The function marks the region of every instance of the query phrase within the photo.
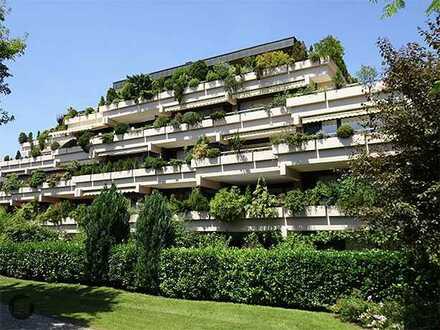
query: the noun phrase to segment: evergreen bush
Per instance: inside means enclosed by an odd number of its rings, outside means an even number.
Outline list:
[[[88,276],[92,282],[105,283],[108,272],[108,260],[112,246],[123,242],[127,240],[129,235],[129,222],[128,203],[124,196],[118,192],[114,185],[109,189],[105,188],[97,198],[93,202],[84,215],[82,222],[86,236],[85,245]]]
[[[159,275],[161,250],[169,243],[171,228],[171,214],[166,200],[159,192],[155,191],[152,195],[146,197],[138,217],[136,224],[136,243],[138,251],[138,258],[136,266],[136,272],[137,284],[136,286],[149,293],[158,293],[159,289]]]

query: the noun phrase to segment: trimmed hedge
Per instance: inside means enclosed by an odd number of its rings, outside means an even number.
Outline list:
[[[0,245],[0,274],[7,276],[24,279],[37,280],[52,282],[58,282],[73,283],[84,282],[85,278],[85,254],[83,245],[59,241],[53,241],[51,242],[2,243]]]
[[[399,253],[385,251],[347,252],[294,250],[283,248],[276,248],[271,250],[257,249],[213,248],[175,248],[163,250],[160,265],[160,294],[167,297],[190,299],[228,301],[240,303],[255,304],[312,309],[324,309],[335,303],[341,296],[350,294],[355,289],[359,289],[363,297],[370,296],[378,300],[393,295],[404,282],[407,271],[405,258]],[[83,246],[77,244],[61,242],[46,243],[0,244],[0,274],[19,278],[63,282],[84,282],[85,259]],[[136,247],[132,244],[114,246],[110,257],[108,279],[109,285],[130,290],[143,290],[136,287],[135,267],[137,259]]]
[[[161,267],[161,292],[164,296],[191,299],[231,301],[240,303],[295,307],[306,309],[315,309],[326,308],[336,302],[337,298],[351,293],[353,289],[359,289],[365,297],[370,296],[377,299],[384,298],[392,294],[393,286],[403,282],[405,271],[405,261],[401,254],[381,251],[357,252],[300,251],[282,249],[265,250],[261,249],[223,249],[207,248],[205,249],[171,249],[163,252]]]

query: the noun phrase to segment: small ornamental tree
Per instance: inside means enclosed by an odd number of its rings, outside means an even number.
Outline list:
[[[16,160],[22,159],[22,156],[19,150],[18,150],[15,157]]]
[[[159,192],[155,191],[151,196],[146,196],[136,224],[136,243],[138,250],[138,259],[136,267],[137,283],[137,287],[146,292],[151,293],[158,293],[159,287],[159,269],[161,249],[165,247],[169,244],[172,230],[171,221],[171,213],[166,199]]]
[[[128,202],[124,196],[118,192],[114,185],[109,189],[105,188],[97,198],[93,202],[85,213],[82,222],[86,236],[85,244],[86,254],[86,265],[90,281],[98,283],[104,283],[108,273],[108,259],[113,245],[122,243],[128,239],[130,229],[129,224]]]
[[[264,178],[259,178],[256,188],[252,194],[252,199],[250,204],[246,205],[247,213],[249,217],[254,218],[272,218],[276,216],[276,212],[275,207],[277,203],[277,199],[276,196],[270,194],[266,185]]]
[[[22,144],[26,142],[28,142],[28,135],[27,137],[26,133],[22,132],[19,134],[18,141],[21,145]]]

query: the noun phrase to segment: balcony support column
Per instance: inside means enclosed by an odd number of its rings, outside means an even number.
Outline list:
[[[202,177],[198,176],[196,178],[196,186],[201,187],[207,188],[215,190],[219,190],[221,187],[221,183],[210,180],[208,180]]]
[[[150,195],[152,191],[152,188],[150,187],[145,186],[138,184],[137,183],[135,192],[138,193],[144,194],[146,195]]]
[[[288,177],[295,181],[301,181],[301,176],[299,172],[290,167],[287,166],[289,165],[285,163],[281,163],[283,164],[280,164],[280,174]]]

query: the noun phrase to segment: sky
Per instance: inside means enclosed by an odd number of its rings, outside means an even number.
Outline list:
[[[12,36],[23,36],[27,34],[25,54],[10,65],[10,71],[14,76],[8,80],[12,94],[0,97],[0,107],[14,114],[17,120],[5,126],[0,126],[0,158],[7,154],[14,156],[19,146],[17,139],[20,132],[39,131],[55,126],[57,115],[63,113],[70,105],[79,110],[96,105],[111,83],[137,73],[146,73],[227,52],[291,36],[295,36],[310,45],[330,34],[340,39],[345,49],[345,59],[350,72],[356,73],[362,64],[381,68],[381,61],[376,45],[378,37],[386,37],[397,47],[407,42],[420,40],[417,31],[417,26],[423,26],[427,18],[424,13],[429,1],[421,0],[408,0],[406,8],[391,19],[380,19],[383,3],[371,4],[369,0],[167,0],[160,1],[122,0],[6,0],[11,12],[6,21]]]

